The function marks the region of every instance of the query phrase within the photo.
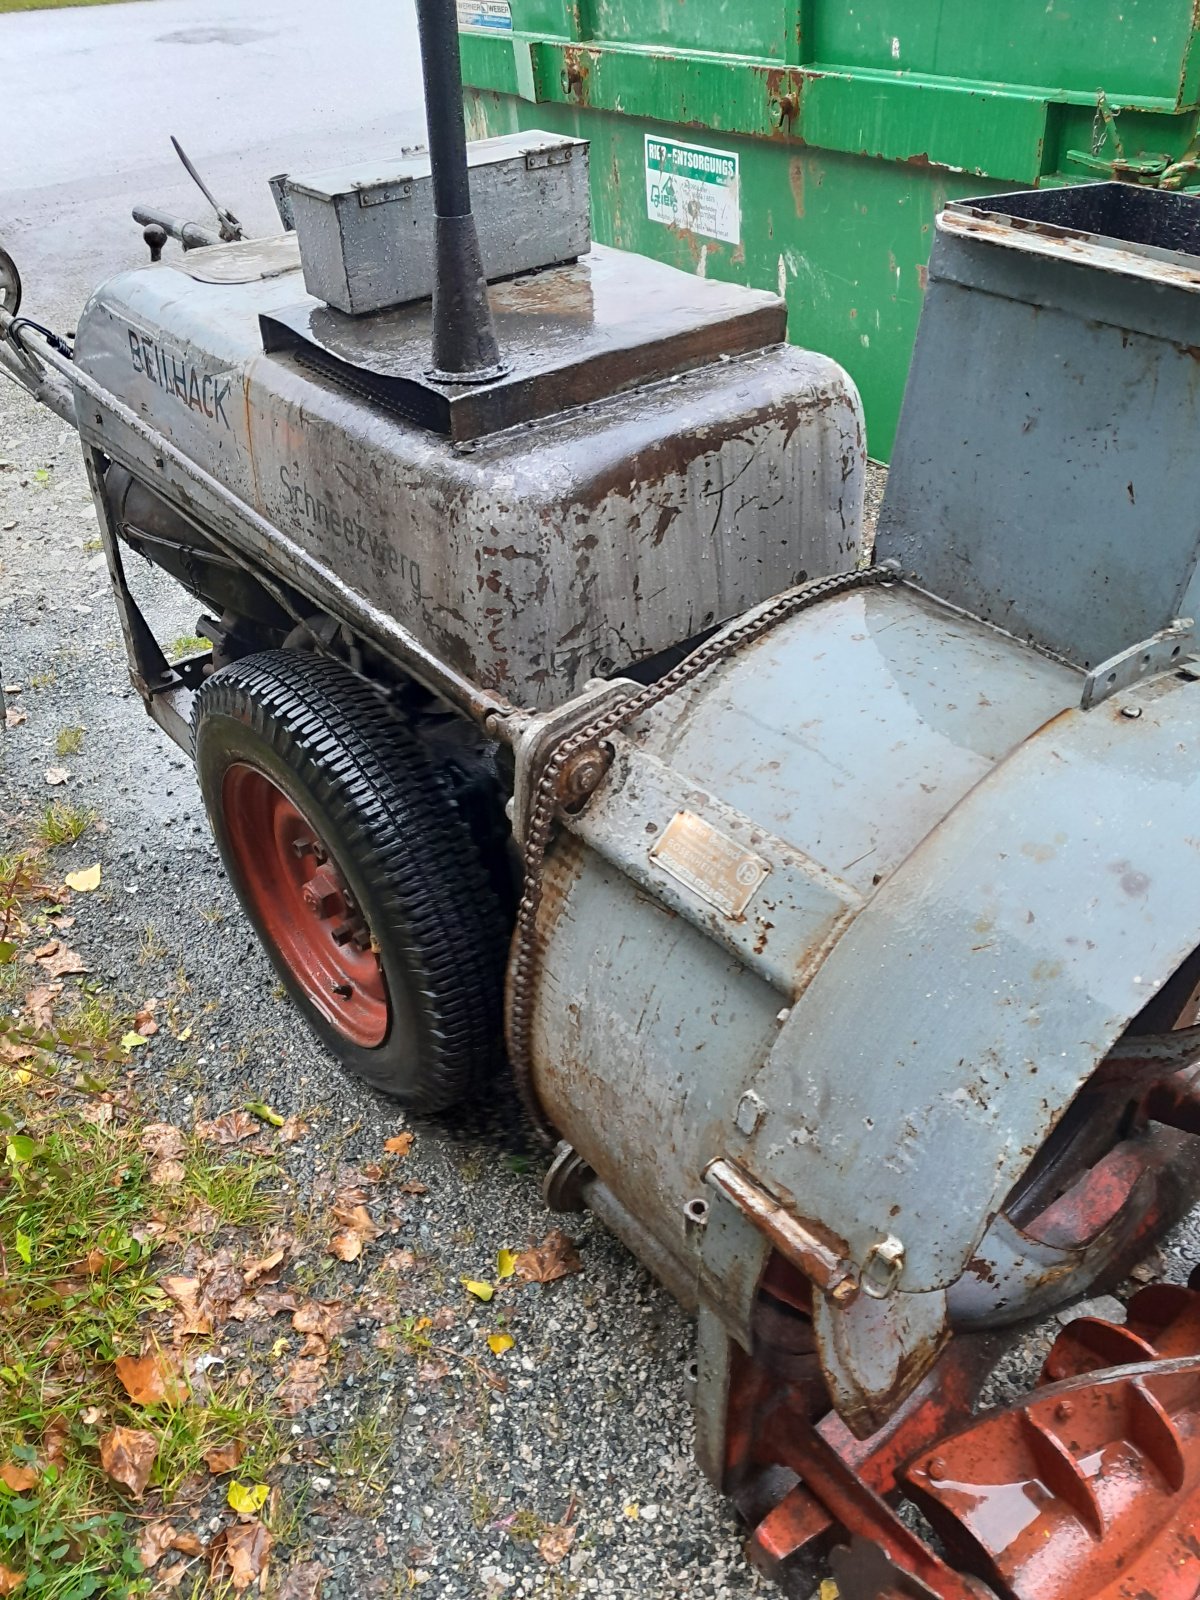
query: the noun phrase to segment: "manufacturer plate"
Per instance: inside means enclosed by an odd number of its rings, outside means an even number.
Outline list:
[[[651,859],[663,870],[732,920],[740,919],[770,870],[768,863],[719,831],[697,814],[681,810],[672,819],[662,837],[650,850]]]

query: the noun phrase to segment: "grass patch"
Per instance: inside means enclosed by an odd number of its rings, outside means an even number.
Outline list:
[[[96,819],[95,811],[64,800],[58,800],[47,806],[38,822],[37,837],[40,843],[51,848],[75,843],[87,830]]]
[[[78,753],[83,745],[85,730],[79,726],[68,726],[61,729],[56,737],[55,752],[60,758]]]
[[[167,652],[168,660],[177,661],[185,657],[206,652],[212,648],[209,640],[195,634],[185,634],[176,638],[169,646]]]

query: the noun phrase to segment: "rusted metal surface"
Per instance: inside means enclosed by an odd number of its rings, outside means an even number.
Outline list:
[[[813,574],[851,567],[859,555],[863,474],[861,415],[853,390],[833,363],[777,345],[759,353],[718,358],[780,334],[778,302],[651,264],[653,293],[620,292],[614,262],[546,289],[543,274],[492,290],[512,371],[507,394],[577,407],[530,433],[515,429],[462,449],[286,356],[263,355],[258,317],[303,301],[294,246],[288,235],[286,266],[266,269],[255,246],[245,282],[199,282],[185,261],[121,275],[92,298],[79,332],[79,388],[97,381],[118,403],[80,409],[85,438],[155,485],[175,506],[221,533],[246,560],[304,588],[335,614],[376,612],[369,636],[387,651],[401,633],[442,666],[458,703],[557,705],[587,682],[676,644]],[[626,389],[621,405],[578,406],[589,362],[604,394]],[[411,359],[426,361],[427,315]],[[371,359],[371,342],[360,340],[354,359]]]
[[[808,1226],[785,1210],[732,1163],[719,1159],[708,1168],[704,1179],[741,1209],[783,1258],[795,1267],[813,1284],[840,1304],[850,1304],[857,1296],[859,1287],[855,1270],[838,1241],[823,1236],[819,1229]]]

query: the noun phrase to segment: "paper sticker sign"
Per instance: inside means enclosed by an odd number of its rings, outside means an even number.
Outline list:
[[[458,25],[460,29],[481,29],[495,31],[512,31],[513,25],[509,0],[457,0]]]
[[[647,210],[650,220],[708,238],[739,244],[741,239],[739,157],[730,152],[648,136],[645,140]]]

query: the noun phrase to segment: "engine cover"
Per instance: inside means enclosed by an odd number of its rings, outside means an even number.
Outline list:
[[[428,352],[428,304],[351,319],[305,295],[293,235],[274,240],[212,247],[120,275],[89,301],[76,338],[77,364],[376,607],[386,610],[467,679],[524,707],[553,706],[588,681],[670,648],[807,576],[852,568],[860,553],[864,450],[860,404],[851,381],[832,361],[785,345],[785,308],[775,296],[693,277],[644,258],[598,247],[579,262],[492,286],[490,293],[509,372],[496,384],[438,392],[420,374]],[[85,438],[166,493],[151,449],[116,418],[85,405],[79,415]],[[248,526],[240,535],[248,556],[287,579],[279,551]],[[204,517],[202,494],[186,510]]]

